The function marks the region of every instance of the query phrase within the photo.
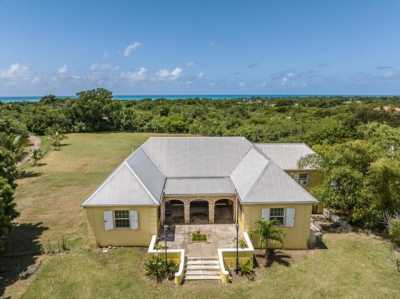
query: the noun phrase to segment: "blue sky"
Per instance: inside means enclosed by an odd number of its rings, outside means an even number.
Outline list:
[[[0,0],[0,96],[42,95],[52,93],[59,95],[71,95],[83,89],[105,87],[117,94],[295,94],[400,94],[400,1],[346,0],[325,1],[317,0],[236,1],[214,0],[106,1]]]

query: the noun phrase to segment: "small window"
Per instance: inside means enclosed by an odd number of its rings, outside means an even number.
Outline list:
[[[116,210],[118,211],[114,211],[115,227],[118,228],[129,228],[130,226],[129,215],[129,211],[127,210]]]
[[[284,225],[284,221],[285,217],[284,212],[284,208],[271,208],[270,211],[270,220],[273,221],[278,224]]]
[[[297,179],[298,183],[304,186],[307,186],[309,177],[308,173],[299,173],[297,177]]]

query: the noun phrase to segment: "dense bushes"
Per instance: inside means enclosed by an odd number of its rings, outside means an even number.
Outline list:
[[[359,138],[332,145],[319,145],[314,148],[319,154],[318,158],[309,157],[304,160],[305,164],[316,164],[323,171],[323,183],[314,190],[317,195],[327,206],[335,209],[347,216],[350,222],[359,226],[369,228],[387,228],[391,219],[397,215],[400,211],[400,128],[393,128],[387,125],[371,123],[359,128]]]

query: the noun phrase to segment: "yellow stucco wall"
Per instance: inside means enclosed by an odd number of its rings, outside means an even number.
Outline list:
[[[230,269],[231,270],[236,269],[236,252],[230,252],[226,253],[226,251],[223,256],[224,260],[225,267]],[[249,260],[250,262],[252,267],[254,266],[253,263],[253,253],[251,252],[240,252],[239,255],[239,265],[241,265],[247,263]]]
[[[312,208],[312,204],[302,204],[280,205],[265,205],[267,204],[258,205],[246,204],[241,206],[242,214],[242,229],[248,232],[252,236],[252,240],[255,247],[258,247],[258,238],[253,233],[257,228],[256,224],[261,218],[261,212],[262,208],[295,208],[295,221],[293,227],[288,227],[282,226],[282,229],[285,234],[283,245],[283,248],[288,249],[305,249],[308,247],[308,243],[310,230],[310,219]]]
[[[89,207],[85,208],[87,213],[88,222],[94,234],[98,246],[148,246],[153,235],[157,234],[158,224],[158,206],[120,206],[116,207]],[[104,211],[109,211],[112,210],[136,210],[138,213],[139,224],[138,229],[124,228],[116,228],[106,231],[104,228]]]
[[[321,172],[317,170],[290,170],[286,172],[293,177],[295,174],[300,173],[307,173],[309,174],[309,178],[308,185],[305,187],[308,189],[312,188],[320,184],[321,182]]]

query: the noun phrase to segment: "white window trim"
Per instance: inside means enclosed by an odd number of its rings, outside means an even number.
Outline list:
[[[296,174],[296,180],[300,185],[304,186],[308,186],[310,178],[310,174],[306,172],[301,172]],[[306,175],[306,179],[304,180],[300,180],[300,175]],[[302,183],[303,182],[305,183]]]
[[[279,218],[277,217],[281,218],[283,217],[283,221],[281,225],[281,223],[277,223],[278,226],[286,226],[286,208],[274,207],[276,208],[270,208],[269,219],[270,220],[274,220],[270,218]],[[275,216],[271,216],[271,210],[274,209],[282,209],[283,211],[283,216]]]
[[[118,230],[122,230],[131,229],[131,225],[130,221],[129,212],[131,210],[122,209],[119,209],[111,211],[113,212],[113,219],[114,229]],[[117,211],[128,211],[128,219],[127,217],[128,222],[128,226],[124,227],[117,227],[116,222],[117,218],[116,220],[115,212]],[[124,220],[126,220],[125,217]],[[122,221],[122,218],[121,219]]]

